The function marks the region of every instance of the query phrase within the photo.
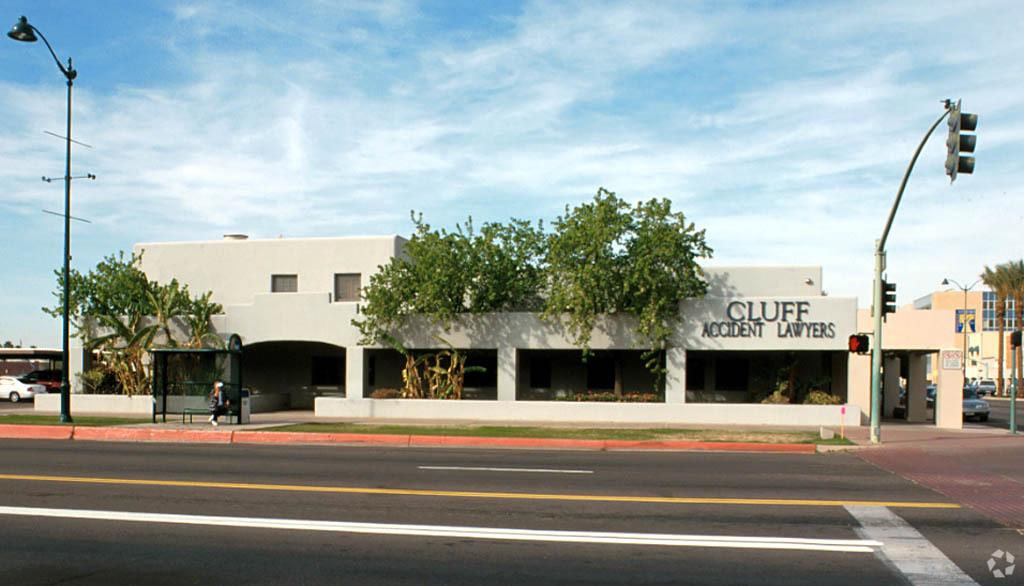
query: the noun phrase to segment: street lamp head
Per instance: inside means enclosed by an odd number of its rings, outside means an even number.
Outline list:
[[[942,285],[946,286],[950,284],[948,278],[944,278],[940,285]]]
[[[35,34],[33,26],[29,24],[26,17],[21,16],[19,20],[8,33],[9,37],[15,40],[25,42],[34,42],[38,40]]]

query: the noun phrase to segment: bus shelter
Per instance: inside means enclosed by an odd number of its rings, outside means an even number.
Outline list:
[[[249,419],[248,393],[242,388],[242,364],[243,350],[240,338],[236,335],[232,335],[226,348],[220,349],[156,348],[148,349],[152,360],[153,423],[160,417],[162,422],[166,422],[168,414],[181,415],[184,423],[186,416],[210,414],[209,403],[210,392],[214,382],[223,381],[228,400],[228,420],[234,419],[239,423],[247,423]]]

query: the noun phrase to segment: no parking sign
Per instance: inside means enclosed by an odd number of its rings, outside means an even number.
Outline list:
[[[947,370],[961,370],[963,367],[964,355],[962,350],[945,350],[941,351],[941,357],[942,369]]]

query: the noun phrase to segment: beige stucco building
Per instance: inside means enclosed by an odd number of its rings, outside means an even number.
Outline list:
[[[209,291],[225,311],[213,320],[213,330],[226,339],[234,333],[244,343],[243,381],[253,392],[253,410],[310,409],[324,417],[640,423],[847,426],[867,424],[870,411],[870,357],[848,353],[848,336],[871,331],[871,319],[854,298],[824,295],[820,266],[704,267],[708,295],[680,302],[678,322],[663,357],[666,375],[658,380],[646,369],[630,317],[606,316],[599,321],[590,342],[595,354],[585,361],[564,327],[529,313],[496,313],[462,318],[447,331],[422,319],[411,319],[394,335],[408,350],[431,351],[450,343],[483,370],[468,376],[462,401],[437,401],[370,398],[376,390],[402,388],[403,355],[388,347],[359,345],[360,291],[379,268],[401,253],[406,239],[396,236],[278,239],[254,239],[233,235],[213,241],[137,244],[134,249],[148,278],[163,283],[175,278],[195,293]],[[942,351],[956,348],[952,309],[916,310],[909,305],[889,317],[884,330],[886,415],[891,415],[902,383],[910,389],[909,419],[925,421],[924,386],[931,381],[940,385],[936,424],[959,428],[960,371],[934,367]],[[657,403],[607,403],[564,401],[580,392],[609,390],[619,367],[624,392],[655,394]],[[812,388],[842,397],[845,405],[761,404],[763,398],[791,379],[798,404]],[[81,370],[82,361],[73,359],[72,370]]]
[[[574,421],[621,421],[838,425],[844,416],[840,407],[815,405],[761,405],[759,400],[775,386],[770,370],[780,364],[799,370],[801,380],[815,380],[821,388],[841,397],[848,396],[848,336],[856,330],[856,298],[823,296],[821,267],[706,267],[708,296],[681,302],[679,324],[664,357],[667,374],[660,382],[645,369],[629,317],[607,317],[599,323],[591,342],[596,354],[585,362],[564,328],[527,313],[493,314],[463,318],[447,332],[422,320],[413,320],[396,335],[406,348],[424,350],[442,347],[435,335],[470,355],[470,361],[486,371],[468,378],[465,400],[439,402],[369,399],[375,389],[401,387],[402,356],[390,348],[359,345],[359,332],[351,323],[360,312],[359,287],[367,285],[370,275],[400,252],[405,240],[398,236],[329,238],[259,239],[231,236],[216,241],[137,244],[134,251],[142,255],[141,267],[150,279],[163,282],[176,278],[195,292],[210,290],[226,310],[213,321],[218,334],[239,334],[245,346],[245,381],[264,402],[280,408],[312,408],[322,416],[386,416],[420,418],[535,419]],[[585,404],[557,400],[579,392],[607,389],[610,383],[612,357],[620,361],[625,392],[657,392],[664,402],[649,404]],[[861,423],[853,409],[845,417],[848,425]]]

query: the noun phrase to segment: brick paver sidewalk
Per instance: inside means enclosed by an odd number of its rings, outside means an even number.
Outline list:
[[[882,430],[882,445],[865,447],[856,452],[862,459],[938,492],[1016,530],[1024,530],[1024,435],[1013,435],[997,430],[961,430],[913,429],[906,427]],[[852,438],[859,443],[866,443],[863,438]]]

